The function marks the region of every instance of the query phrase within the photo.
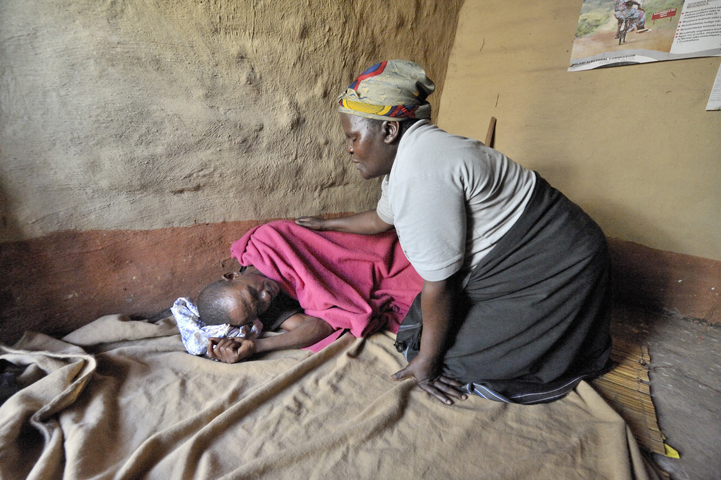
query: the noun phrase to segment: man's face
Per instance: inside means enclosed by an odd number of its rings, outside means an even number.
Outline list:
[[[363,117],[341,113],[341,124],[347,140],[346,150],[351,156],[351,160],[354,164],[363,178],[368,179],[378,177],[390,173],[394,161],[397,148],[388,140],[388,136],[380,122],[372,122]]]
[[[253,269],[249,269],[243,274],[234,273],[223,275],[230,286],[229,294],[227,299],[228,305],[229,323],[234,326],[251,325],[259,321],[258,316],[264,313],[269,307],[273,299],[278,295],[280,288],[278,283],[266,277]]]

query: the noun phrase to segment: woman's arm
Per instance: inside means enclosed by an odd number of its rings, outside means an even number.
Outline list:
[[[327,230],[361,234],[375,234],[384,232],[393,228],[393,225],[388,224],[380,219],[375,209],[349,216],[329,219],[323,219],[316,217],[301,217],[296,220],[296,224],[314,230]]]
[[[460,288],[457,274],[448,279],[436,282],[424,281],[421,297],[421,307],[423,323],[423,327],[419,354],[403,369],[391,376],[395,381],[413,377],[421,388],[442,402],[449,405],[453,403],[451,397],[464,400],[468,397],[457,389],[464,384],[443,375],[443,360],[448,344],[454,303]]]

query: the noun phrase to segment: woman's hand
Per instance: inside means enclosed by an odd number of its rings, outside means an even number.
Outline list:
[[[255,351],[256,345],[255,341],[247,339],[235,337],[229,338],[221,338],[213,337],[208,340],[207,350],[209,358],[232,364],[243,360],[253,355]]]
[[[301,217],[295,220],[295,224],[310,229],[320,231],[336,231],[348,233],[363,234],[375,234],[384,232],[393,228],[393,226],[382,221],[375,210],[369,210],[364,212],[348,216],[324,219],[312,216],[307,216]]]
[[[317,217],[307,216],[309,217],[301,217],[296,219],[295,223],[306,228],[313,230],[321,231],[326,230],[325,224],[325,220]]]
[[[422,389],[440,401],[447,405],[453,404],[452,398],[463,400],[468,398],[460,389],[464,385],[453,378],[442,375],[442,364],[437,366],[435,362],[426,359],[419,354],[403,369],[392,375],[393,380],[401,380],[409,378],[413,378]]]
[[[423,390],[430,394],[440,401],[448,405],[453,403],[451,397],[464,400],[468,397],[460,389],[464,385],[456,380],[443,375],[443,360],[448,342],[453,306],[459,287],[460,274],[455,274],[447,279],[439,281],[424,281],[421,297],[421,306],[423,322],[419,354],[403,369],[391,376],[395,380],[401,380],[407,378],[413,378]]]

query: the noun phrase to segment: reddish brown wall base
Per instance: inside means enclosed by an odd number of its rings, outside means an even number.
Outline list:
[[[223,262],[230,257],[230,245],[259,222],[234,222],[217,224],[204,224],[181,228],[171,228],[146,231],[99,231],[61,232],[43,238],[0,244],[0,268],[4,277],[0,291],[0,341],[7,344],[16,342],[25,330],[33,330],[56,336],[61,336],[103,315],[121,313],[146,317],[170,307],[178,296],[196,296],[203,286],[219,278],[222,273],[237,265],[236,260]]]
[[[4,277],[0,291],[0,342],[11,345],[27,329],[57,336],[61,336],[103,315],[118,313],[148,317],[165,309],[179,296],[195,297],[202,287],[238,265],[229,255],[230,244],[259,222],[235,222],[145,231],[101,231],[61,232],[43,238],[0,244],[0,268]],[[656,250],[626,241],[610,239],[617,301],[640,305],[650,309],[671,311],[712,323],[721,323],[721,262]]]
[[[716,324],[721,324],[721,261],[657,250],[636,243],[615,239],[609,239],[614,271],[614,285],[617,301],[641,306],[649,310],[666,311]]]

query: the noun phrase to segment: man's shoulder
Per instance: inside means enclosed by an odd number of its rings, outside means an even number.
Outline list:
[[[299,302],[281,290],[271,304],[267,311],[262,314],[259,318],[263,324],[265,330],[271,331],[278,329],[283,322],[292,316],[298,313],[303,313],[304,311]]]

